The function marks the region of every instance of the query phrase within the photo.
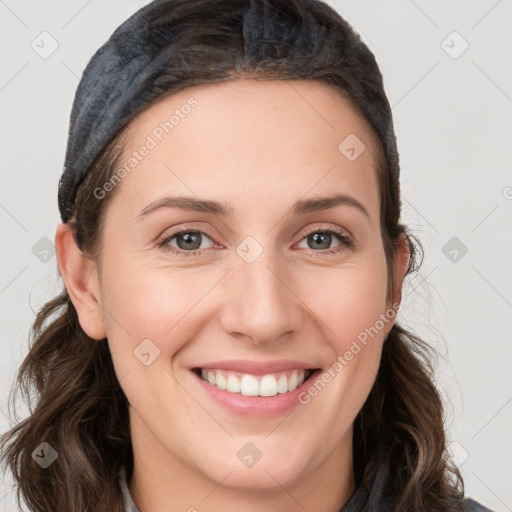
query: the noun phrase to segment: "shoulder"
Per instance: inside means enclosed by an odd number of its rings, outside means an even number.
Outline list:
[[[464,501],[464,506],[463,511],[466,512],[492,512],[492,511],[474,500],[470,498],[466,498]]]

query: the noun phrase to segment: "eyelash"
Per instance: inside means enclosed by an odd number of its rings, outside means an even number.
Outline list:
[[[335,228],[327,228],[325,229],[314,229],[305,234],[301,239],[301,241],[313,233],[331,234],[335,235],[341,243],[338,247],[331,249],[326,249],[318,251],[311,250],[314,257],[338,253],[344,248],[353,248],[354,244],[350,237],[348,236],[342,231]],[[199,255],[207,249],[191,251],[178,250],[168,244],[175,236],[185,233],[198,233],[205,235],[213,241],[213,236],[206,230],[204,231],[196,229],[184,229],[173,233],[158,241],[157,246],[166,252],[170,252],[178,255],[193,256]]]

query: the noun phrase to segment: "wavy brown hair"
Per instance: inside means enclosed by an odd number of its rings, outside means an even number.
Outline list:
[[[160,76],[146,85],[154,101],[190,86],[243,78],[262,80],[315,80],[328,84],[349,100],[372,127],[373,145],[379,160],[376,167],[380,190],[380,216],[382,239],[387,261],[389,289],[393,292],[393,260],[401,237],[406,236],[411,254],[407,274],[419,269],[421,246],[400,221],[401,209],[398,162],[391,110],[384,91],[382,77],[373,55],[350,25],[325,3],[311,0],[162,0],[147,5],[138,27],[150,41],[169,49],[169,59],[162,63]],[[115,374],[107,340],[94,341],[83,332],[66,288],[39,311],[31,331],[31,347],[18,372],[11,399],[18,394],[29,404],[30,414],[2,436],[2,458],[15,478],[19,498],[34,512],[121,512],[124,506],[116,477],[123,466],[130,478],[134,466],[130,435],[128,403]],[[385,510],[374,503],[377,473],[382,487],[392,491],[387,511],[444,512],[460,510],[464,491],[463,478],[447,457],[442,400],[433,382],[434,353],[429,345],[396,323],[384,344],[380,368],[373,387],[355,422],[353,445],[356,483],[362,497],[350,511]],[[79,187],[70,224],[81,253],[100,265],[104,213],[119,186],[99,201],[92,192],[110,179],[119,164],[129,132],[129,125],[122,127],[93,164]],[[43,471],[30,456],[42,442],[48,442],[58,453],[58,460]],[[250,30],[265,32],[266,42],[247,41]],[[115,31],[111,39],[123,37],[124,24]]]

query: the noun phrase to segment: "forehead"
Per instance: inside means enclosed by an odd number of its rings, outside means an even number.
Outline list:
[[[121,165],[131,160],[135,164],[121,184],[120,199],[140,208],[157,196],[172,192],[208,198],[215,189],[217,199],[244,207],[247,198],[252,198],[260,204],[278,196],[282,202],[296,201],[297,196],[335,191],[351,193],[370,203],[378,203],[375,138],[368,123],[345,97],[332,87],[313,80],[238,80],[191,87],[163,98],[139,115],[128,127],[129,143],[124,152]],[[361,155],[353,160],[354,151],[346,153],[353,148]]]

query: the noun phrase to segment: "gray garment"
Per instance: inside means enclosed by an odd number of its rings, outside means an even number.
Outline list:
[[[119,474],[119,480],[124,502],[124,507],[126,512],[140,512],[134,503],[129,490],[126,478],[126,473],[123,467]],[[492,512],[491,510],[484,507],[472,499],[466,498],[464,501],[465,507],[464,512]],[[357,490],[340,512],[351,509],[356,503],[359,500]],[[378,508],[374,510],[378,512]]]
[[[119,473],[118,477],[123,497],[124,503],[125,512],[140,512],[134,503],[129,490],[127,481],[126,476],[126,472],[125,468],[122,468]]]

